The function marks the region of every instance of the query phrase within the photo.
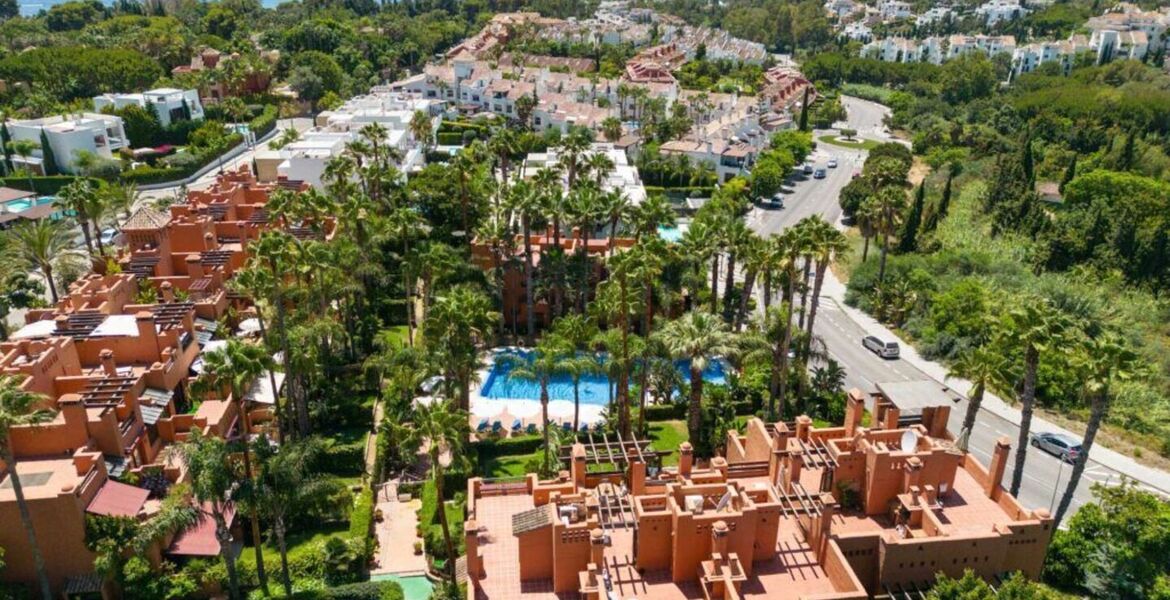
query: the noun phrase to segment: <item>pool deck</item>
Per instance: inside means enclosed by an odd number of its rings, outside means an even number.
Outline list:
[[[379,493],[376,508],[382,511],[383,521],[375,524],[375,535],[379,543],[375,556],[376,566],[370,570],[371,575],[416,575],[426,573],[427,567],[425,555],[414,553],[414,542],[419,541],[416,535],[416,528],[418,523],[417,512],[421,505],[421,501],[416,499],[403,503]]]

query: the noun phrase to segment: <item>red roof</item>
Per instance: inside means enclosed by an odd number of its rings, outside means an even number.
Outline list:
[[[98,491],[87,508],[88,513],[116,517],[136,517],[141,510],[150,492],[147,490],[108,479]]]
[[[220,552],[219,543],[216,537],[216,526],[215,521],[211,514],[209,505],[205,505],[198,520],[194,526],[187,529],[178,535],[167,550],[168,554],[178,556],[218,556]],[[230,528],[235,515],[234,506],[228,505],[225,509],[225,518]]]

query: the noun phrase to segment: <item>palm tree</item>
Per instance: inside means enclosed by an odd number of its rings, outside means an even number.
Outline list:
[[[584,265],[584,275],[578,283],[577,313],[584,313],[588,303],[588,280],[592,275],[591,260],[588,254],[588,244],[597,221],[603,209],[600,191],[590,181],[570,190],[568,201],[569,214],[572,222],[579,231],[581,236],[581,240],[577,247],[578,260]]]
[[[608,154],[599,151],[595,151],[586,156],[582,167],[592,175],[594,183],[597,185],[598,189],[604,189],[604,183],[615,168],[615,164]]]
[[[743,289],[739,299],[739,305],[733,320],[733,331],[741,331],[747,316],[749,300],[752,296],[756,281],[760,272],[766,269],[771,258],[770,252],[765,241],[753,233],[745,238],[740,248],[740,254],[743,260],[745,271]]]
[[[629,213],[631,206],[628,198],[624,193],[619,190],[614,190],[601,195],[601,210],[603,214],[609,221],[608,252],[611,257],[614,253],[619,224],[621,219]]]
[[[8,144],[9,150],[22,158],[26,165],[28,157],[32,156],[35,151],[40,148],[40,144],[36,141],[24,139],[11,140]],[[27,167],[24,168],[28,179],[29,191],[36,193],[32,171]]]
[[[412,115],[408,128],[416,142],[420,144],[425,152],[430,147],[433,135],[432,122],[431,117],[424,111],[416,110]]]
[[[43,600],[51,600],[52,596],[43,558],[39,545],[35,530],[17,470],[17,463],[14,457],[10,432],[13,427],[44,423],[53,419],[53,413],[40,408],[44,399],[40,395],[24,390],[19,378],[4,374],[0,379],[0,455],[6,468],[16,501],[21,521],[27,537]]]
[[[202,506],[200,510],[204,516],[212,518],[215,524],[216,537],[228,576],[229,596],[230,600],[241,600],[235,554],[232,548],[232,539],[227,516],[231,506],[235,503],[234,496],[240,488],[233,466],[232,450],[224,440],[213,436],[205,436],[196,428],[185,442],[176,446],[186,465],[192,492]]]
[[[131,212],[138,197],[138,188],[136,183],[132,181],[109,184],[103,191],[105,198],[105,204],[112,210],[117,211],[121,211],[124,217],[128,219],[131,215]]]
[[[540,390],[540,400],[542,411],[542,427],[544,446],[544,465],[549,465],[549,427],[548,406],[550,399],[548,387],[553,377],[563,372],[563,363],[565,359],[574,357],[575,353],[564,341],[553,336],[546,336],[529,355],[503,354],[496,360],[501,364],[510,367],[510,376],[539,384]]]
[[[786,406],[786,391],[788,380],[788,355],[792,332],[792,323],[788,303],[767,308],[761,318],[758,326],[761,334],[773,343],[770,362],[769,403],[768,414],[782,420]],[[775,412],[778,405],[779,413]]]
[[[734,286],[737,262],[741,251],[751,244],[754,234],[746,225],[742,219],[731,219],[729,228],[724,230],[724,238],[727,260],[724,281],[723,304],[722,313],[726,321],[731,321],[733,314]]]
[[[635,205],[631,211],[630,219],[633,225],[636,239],[640,243],[652,236],[657,237],[659,226],[674,226],[676,222],[675,212],[665,195],[656,194],[648,197],[639,204]]]
[[[488,152],[493,156],[500,171],[500,180],[506,189],[512,158],[519,150],[517,137],[513,129],[499,128],[491,137],[487,143]]]
[[[634,292],[633,284],[642,281],[644,275],[639,272],[641,266],[639,253],[630,252],[617,255],[609,259],[610,277],[598,287],[598,299],[594,307],[608,322],[613,324],[617,334],[617,344],[611,350],[607,359],[617,370],[617,394],[619,410],[619,432],[624,436],[630,433],[630,414],[629,387],[633,353],[631,352],[630,319],[640,312],[641,295]]]
[[[621,138],[622,132],[622,123],[617,117],[612,116],[605,118],[602,122],[602,132],[607,141],[612,142],[616,142]]]
[[[58,209],[72,213],[83,233],[86,249],[91,253],[95,251],[93,224],[91,212],[93,211],[97,195],[88,179],[78,178],[68,185],[61,189],[54,203]]]
[[[458,406],[462,410],[469,405],[471,383],[479,366],[479,349],[488,339],[500,315],[492,310],[490,299],[481,292],[467,286],[455,286],[436,299],[423,324],[423,334],[427,349],[434,356],[435,364],[442,365],[447,380],[455,383],[459,393]]]
[[[660,333],[660,338],[673,358],[690,360],[690,401],[688,409],[688,432],[691,440],[699,440],[701,432],[701,406],[703,383],[703,374],[709,362],[717,357],[731,355],[736,349],[734,337],[723,320],[711,313],[694,311],[668,323]]]
[[[878,283],[880,284],[884,282],[890,236],[897,229],[907,201],[905,191],[898,187],[890,186],[879,190],[874,198],[874,208],[878,215],[876,230],[882,235],[882,241]]]
[[[583,315],[567,315],[558,319],[553,323],[551,337],[563,343],[567,350],[566,356],[560,362],[560,370],[568,375],[573,382],[573,429],[576,433],[580,426],[580,381],[587,375],[599,372],[601,367],[594,353],[587,351],[587,347],[598,334],[597,326],[592,319]]]
[[[334,477],[314,474],[316,465],[324,449],[320,438],[313,437],[276,447],[262,437],[256,440],[254,450],[260,466],[256,480],[257,496],[261,501],[265,516],[270,520],[280,554],[282,581],[286,597],[292,595],[292,583],[288,562],[286,535],[288,528],[287,523],[289,516],[301,510],[313,500],[337,484]]]
[[[1139,358],[1117,334],[1108,331],[1097,337],[1088,339],[1074,358],[1076,368],[1080,372],[1083,392],[1090,401],[1091,409],[1080,451],[1076,456],[1066,489],[1062,496],[1054,517],[1054,528],[1059,526],[1070,505],[1085,468],[1097,434],[1108,413],[1112,398],[1112,387],[1115,383],[1127,381],[1146,374],[1146,368]]]
[[[860,205],[854,216],[864,243],[863,247],[862,262],[867,261],[870,241],[877,233],[881,214],[878,206],[873,198],[866,198]]]
[[[462,456],[465,441],[468,437],[468,413],[452,406],[449,399],[416,406],[410,422],[406,427],[405,443],[406,447],[421,447],[426,443],[432,478],[435,483],[439,503],[438,514],[447,553],[445,564],[450,581],[454,581],[456,557],[454,544],[451,537],[444,499],[444,461],[449,462]]]
[[[230,339],[224,347],[203,354],[203,371],[191,391],[196,394],[203,394],[226,386],[244,418],[241,423],[242,453],[245,479],[251,481],[255,474],[252,468],[251,451],[248,441],[248,412],[244,401],[247,391],[258,378],[271,371],[273,360],[264,346],[242,342],[237,339]],[[250,512],[251,531],[253,539],[257,573],[262,588],[267,595],[267,577],[264,565],[258,509],[252,505]]]
[[[836,257],[848,252],[850,248],[847,238],[841,232],[819,217],[815,217],[813,221],[812,237],[815,265],[812,298],[807,324],[807,332],[809,336],[813,335],[815,318],[819,304],[820,294],[828,267]]]
[[[1002,352],[992,342],[973,347],[962,353],[952,367],[950,376],[962,377],[972,382],[972,387],[968,396],[968,403],[961,429],[960,449],[967,450],[966,445],[974,426],[985,393],[988,387],[1004,388],[1010,385],[1009,362]]]
[[[403,207],[393,211],[387,218],[386,224],[402,243],[402,270],[407,322],[408,344],[414,346],[415,331],[414,298],[416,290],[412,275],[412,270],[408,268],[405,261],[411,256],[411,240],[423,234],[427,231],[426,219],[414,209]]]
[[[526,182],[520,181],[510,189],[508,197],[508,207],[520,215],[524,249],[525,305],[528,343],[532,344],[535,338],[535,303],[534,299],[535,287],[534,278],[535,274],[534,257],[532,242],[532,224],[540,215],[540,196],[534,188]]]
[[[1042,353],[1047,353],[1050,349],[1059,347],[1065,342],[1064,335],[1071,325],[1071,321],[1046,298],[1024,298],[1008,315],[1009,323],[1008,334],[1013,346],[1023,350],[1023,378],[1020,396],[1021,410],[1020,432],[1016,448],[1015,465],[1010,490],[1013,496],[1017,495],[1021,485],[1027,450],[1030,440],[1030,427],[1034,409],[1037,375]]]
[[[575,128],[564,139],[558,153],[558,161],[566,173],[568,186],[570,190],[574,188],[581,170],[585,168],[586,153],[589,149],[591,142],[588,131],[581,128]]]
[[[69,233],[59,222],[46,219],[42,219],[19,225],[11,230],[16,256],[27,268],[39,270],[49,286],[53,303],[58,302],[58,292],[53,276],[55,269],[80,259],[80,253],[72,247],[73,242]]]

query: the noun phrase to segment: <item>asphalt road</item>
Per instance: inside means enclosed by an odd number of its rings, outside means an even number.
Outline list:
[[[838,225],[841,213],[838,203],[839,192],[864,163],[864,152],[818,142],[818,150],[810,159],[817,167],[825,167],[829,158],[837,158],[839,167],[829,170],[825,179],[794,177],[785,188],[784,209],[753,208],[746,219],[753,230],[764,236],[774,235],[809,215],[819,215]],[[833,298],[823,295],[815,329],[833,359],[843,366],[847,374],[846,388],[856,387],[866,392],[875,391],[875,382],[932,380],[929,376],[905,361],[882,359],[862,347],[861,338],[870,333],[839,307]],[[1053,508],[1063,492],[1071,468],[1056,458],[1031,447],[1019,498],[1026,508]],[[984,409],[980,413],[970,439],[969,448],[985,465],[997,439],[1007,436],[1015,447],[1019,432],[1018,426]],[[860,137],[883,140],[888,139],[881,122],[885,109],[878,104],[846,97],[845,102],[850,118],[841,126],[858,130]],[[1074,499],[1072,511],[1091,499],[1089,489],[1093,482],[1117,483],[1121,476],[1090,460]],[[952,407],[949,427],[953,435],[958,435],[967,404],[964,400]],[[1014,465],[1014,453],[1004,478],[1004,486],[1010,484]],[[827,132],[813,132],[816,139]]]

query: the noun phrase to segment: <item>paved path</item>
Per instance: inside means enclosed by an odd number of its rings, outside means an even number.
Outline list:
[[[375,557],[375,567],[371,570],[370,575],[414,575],[426,573],[427,565],[425,554],[414,554],[414,543],[420,539],[415,535],[418,523],[417,512],[421,506],[421,502],[418,498],[407,502],[398,502],[395,498],[388,499],[380,493],[376,508],[382,511],[383,521],[375,524],[375,535],[378,542],[378,547]]]

